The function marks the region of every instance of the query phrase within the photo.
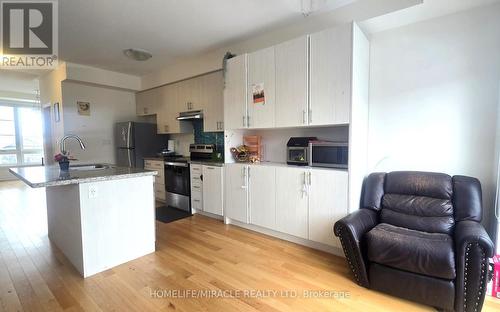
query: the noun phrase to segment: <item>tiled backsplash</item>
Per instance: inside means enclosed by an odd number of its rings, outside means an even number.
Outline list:
[[[217,150],[223,153],[224,149],[224,132],[203,132],[203,120],[193,120],[194,136],[194,142],[197,144],[215,144]]]

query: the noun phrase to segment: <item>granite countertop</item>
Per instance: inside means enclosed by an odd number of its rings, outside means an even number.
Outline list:
[[[52,166],[40,166],[22,167],[10,168],[9,171],[10,172],[24,182],[33,188],[55,186],[93,182],[140,177],[142,176],[157,175],[158,171],[144,170],[144,169],[110,166],[104,169],[86,170],[71,170],[68,172],[61,172],[58,165],[54,165]]]

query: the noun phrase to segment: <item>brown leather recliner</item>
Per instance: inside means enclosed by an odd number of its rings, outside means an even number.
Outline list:
[[[480,223],[482,217],[481,186],[477,179],[464,176],[451,176],[439,173],[401,171],[388,173],[372,173],[365,180],[361,201],[361,208],[335,223],[334,232],[340,239],[348,263],[359,285],[432,306],[440,309],[453,311],[480,311],[484,300],[488,275],[488,258],[493,257],[494,247],[492,241]]]

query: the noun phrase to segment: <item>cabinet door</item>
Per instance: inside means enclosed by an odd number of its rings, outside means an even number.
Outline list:
[[[160,89],[158,88],[153,89],[136,93],[136,115],[141,116],[153,115],[157,113],[159,98]]]
[[[334,235],[332,227],[335,222],[348,214],[348,175],[347,171],[333,170],[311,169],[309,191],[309,239],[318,242],[333,246],[340,247],[340,243]]]
[[[208,166],[202,165],[203,179],[203,184],[202,182],[203,190],[203,211],[222,216],[223,212],[223,167],[212,166]]]
[[[310,35],[310,113],[309,120],[311,125],[319,125],[344,124],[349,122],[349,115],[351,99],[351,65],[352,43],[352,24],[338,27],[320,32]]]
[[[175,107],[177,100],[177,89],[172,85],[169,85],[159,88],[160,90],[159,103],[160,101],[159,110],[157,116],[157,127],[158,133],[164,134],[173,133],[178,133],[179,131],[178,121],[175,118],[178,114]]]
[[[211,132],[224,131],[223,122],[224,118],[223,109],[223,75],[221,70],[201,77],[201,95],[204,118],[203,122],[204,132]]]
[[[309,171],[304,169],[283,167],[276,167],[276,213],[277,231],[283,232],[288,234],[307,239],[308,235],[308,195],[307,180]]]
[[[224,169],[225,175],[224,183],[225,187],[225,208],[224,215],[229,218],[245,223],[249,223],[248,216],[248,185],[247,172],[248,166],[236,164],[226,164]]]
[[[181,112],[185,112],[183,111],[202,110],[203,108],[201,102],[201,77],[196,77],[194,78],[188,79],[175,84],[178,88],[178,106]]]
[[[248,115],[247,127],[251,128],[269,128],[275,126],[275,51],[274,47],[264,49],[254,52],[248,55]],[[255,89],[263,91],[264,101],[254,100],[253,94]]]
[[[192,209],[203,211],[203,199],[202,184],[203,186],[202,179],[202,166],[197,164],[191,164],[190,167],[191,186],[190,184],[191,192],[191,205]]]
[[[308,36],[304,36],[275,46],[276,58],[276,127],[285,127],[307,125],[308,121],[307,117],[308,109]]]
[[[249,188],[250,223],[256,225],[275,230],[276,228],[276,194],[275,167],[267,166],[260,166],[249,166],[248,172],[249,180]]]
[[[247,55],[243,54],[230,59],[227,62],[227,66],[224,78],[224,129],[238,129],[246,126],[247,104]]]

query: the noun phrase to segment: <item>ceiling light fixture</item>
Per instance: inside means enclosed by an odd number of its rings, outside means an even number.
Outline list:
[[[129,58],[138,61],[145,61],[151,58],[152,56],[153,55],[149,52],[143,49],[139,49],[132,48],[128,49],[123,50],[124,55],[125,55]]]

